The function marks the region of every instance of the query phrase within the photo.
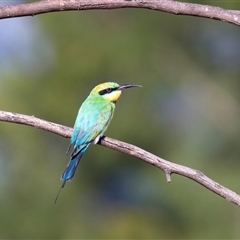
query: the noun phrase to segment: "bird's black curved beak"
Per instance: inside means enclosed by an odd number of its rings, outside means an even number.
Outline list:
[[[123,84],[119,86],[118,89],[119,90],[121,90],[133,87],[143,87],[141,85],[131,84]]]

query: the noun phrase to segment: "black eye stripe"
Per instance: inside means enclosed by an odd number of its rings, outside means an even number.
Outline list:
[[[100,91],[99,92],[100,95],[103,95],[108,94],[112,92],[117,90],[119,88],[116,87],[114,88],[107,88]]]
[[[99,91],[99,94],[102,95],[109,93],[108,91],[107,93],[107,89],[106,89]]]

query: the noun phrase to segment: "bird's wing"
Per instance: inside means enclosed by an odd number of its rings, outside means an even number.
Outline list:
[[[80,109],[76,121],[74,128],[73,133],[74,148],[78,147],[79,148],[84,147],[88,144],[92,142],[97,137],[105,132],[112,118],[113,114],[114,108],[111,104],[107,102],[103,102],[100,104],[94,104],[94,102],[88,101],[90,102],[85,102]]]

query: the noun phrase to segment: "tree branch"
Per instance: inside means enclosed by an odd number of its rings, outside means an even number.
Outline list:
[[[27,16],[32,16],[45,13],[61,11],[78,10],[103,9],[133,8],[142,8],[160,11],[178,15],[184,15],[195,16],[213,19],[223,21],[240,26],[240,11],[234,10],[229,10],[218,7],[206,5],[190,3],[174,1],[172,0],[44,0],[36,2],[23,4],[4,6],[0,7],[0,19]]]
[[[201,172],[197,170],[174,163],[168,161],[154,155],[136,146],[107,137],[103,137],[98,144],[127,154],[138,158],[146,162],[155,166],[160,169],[166,174],[167,182],[171,182],[171,174],[175,173],[193,180],[206,188],[240,207],[240,196],[234,192],[209,178]],[[54,123],[50,122],[31,116],[10,112],[0,111],[0,121],[22,124],[42,129],[59,135],[65,137],[70,137],[72,130],[71,128]]]

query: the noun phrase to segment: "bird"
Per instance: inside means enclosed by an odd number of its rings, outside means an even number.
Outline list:
[[[62,184],[55,199],[54,204],[56,204],[58,198],[61,191],[64,187],[67,181],[72,180],[74,176],[80,160],[90,144],[97,144],[99,140],[107,129],[113,117],[117,100],[121,97],[122,90],[129,88],[136,87],[142,87],[141,85],[131,84],[124,84],[120,85],[114,82],[106,82],[98,85],[93,88],[89,95],[80,107],[75,122],[70,140],[70,144],[67,150],[66,155],[69,151],[72,146],[73,146],[69,162],[61,177]]]

